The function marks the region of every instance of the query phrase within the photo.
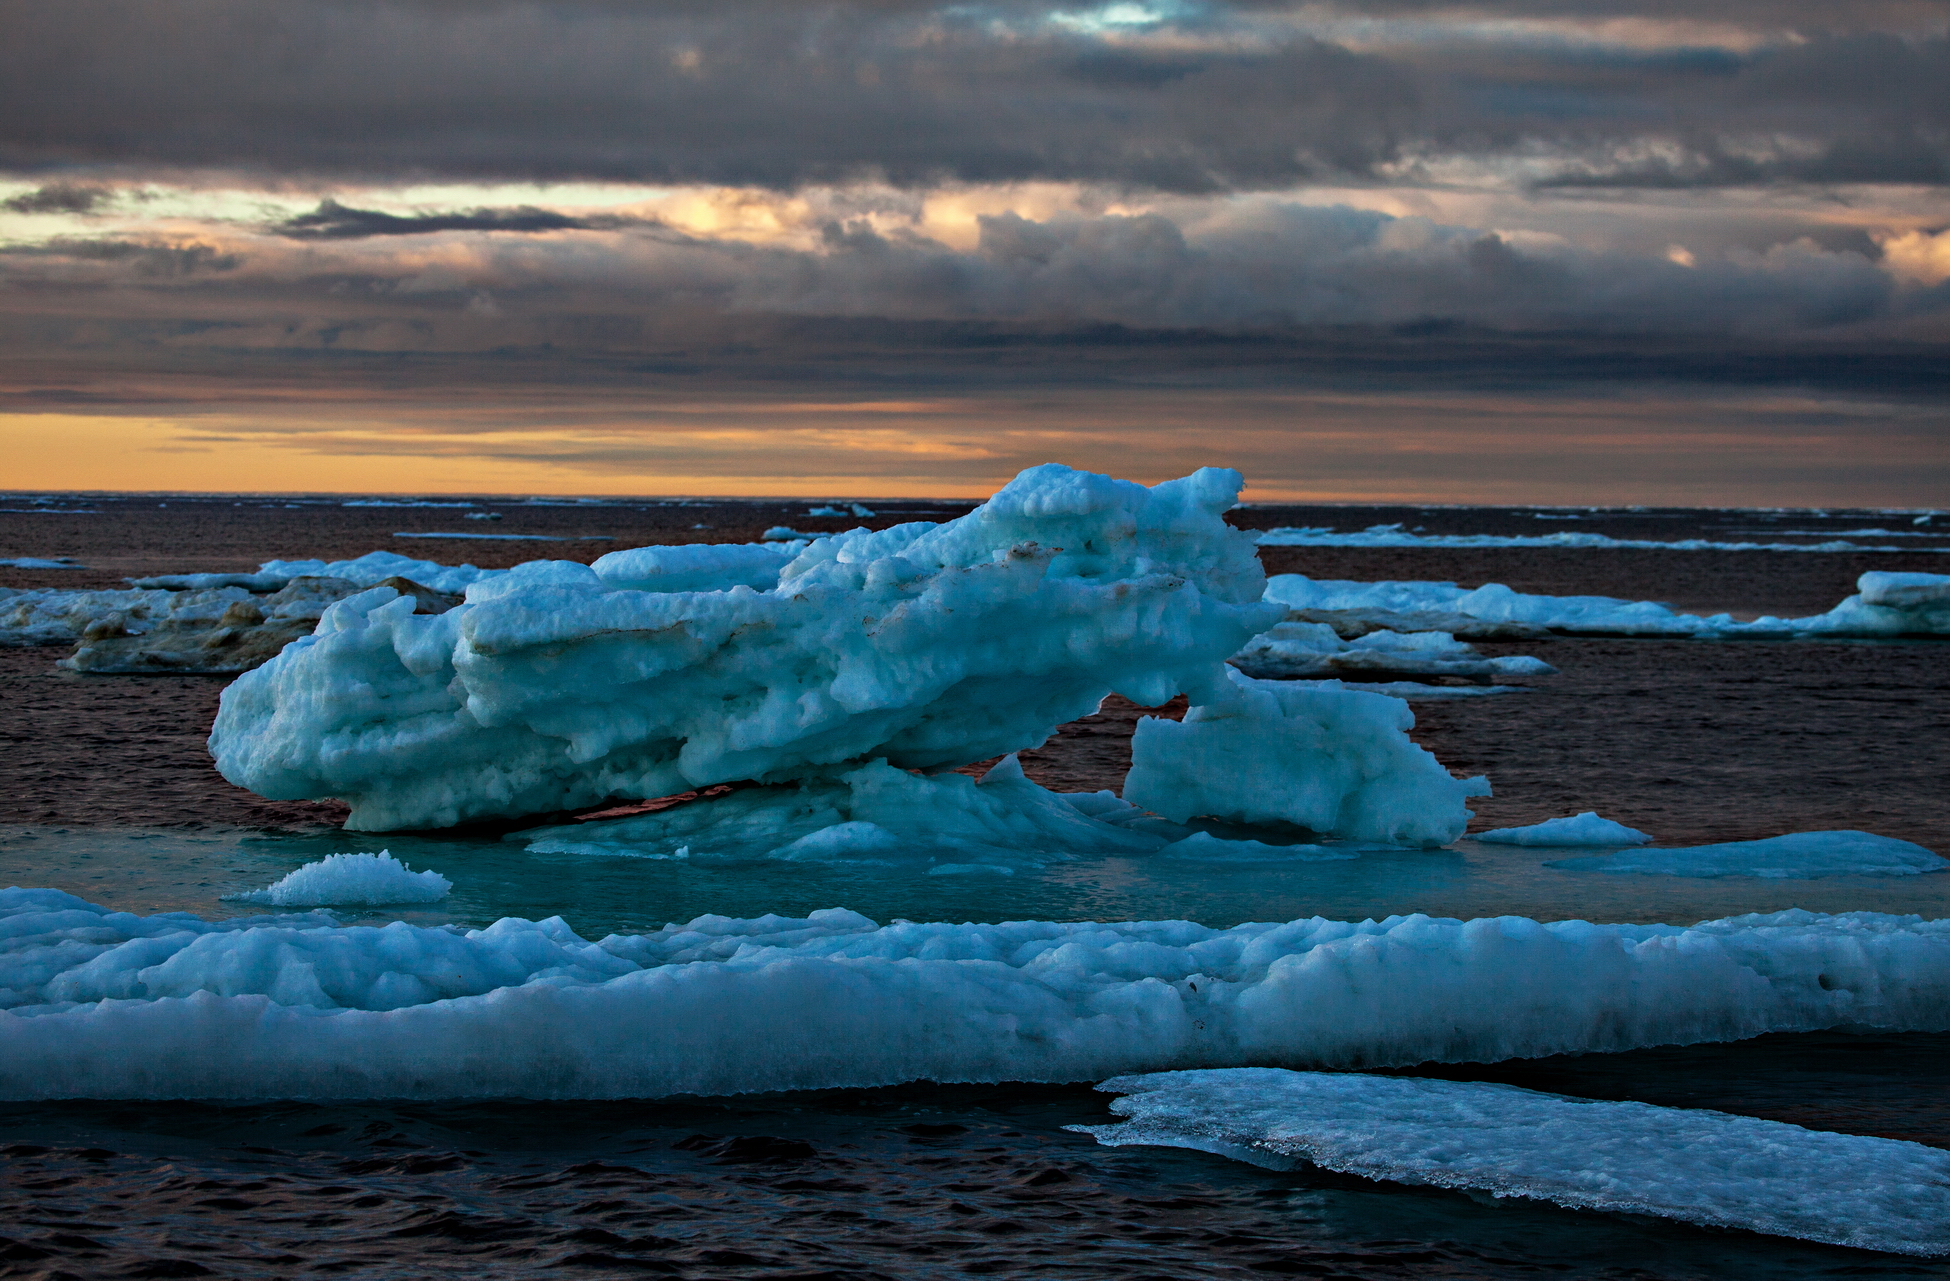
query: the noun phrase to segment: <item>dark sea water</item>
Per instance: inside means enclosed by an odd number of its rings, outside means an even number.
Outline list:
[[[630,1102],[0,1102],[0,1276],[920,1278],[1001,1277],[1950,1277],[1950,1264],[1365,1180],[1309,1169],[1280,1174],[1194,1151],[1103,1147],[1064,1126],[1111,1121],[1107,1098],[1086,1083],[951,1085]],[[1582,875],[1543,868],[1538,853],[1480,845],[1267,873],[1146,867],[1110,858],[977,885],[807,867],[736,872],[625,860],[543,859],[495,831],[356,838],[337,831],[334,805],[258,802],[217,779],[200,750],[221,679],[66,676],[47,649],[0,651],[0,883],[56,887],[123,910],[240,914],[219,896],[266,883],[324,853],[382,847],[453,877],[457,893],[438,907],[342,918],[484,925],[502,915],[562,915],[587,938],[715,912],[744,916],[846,905],[881,920],[1192,918],[1206,924],[1400,912],[1675,922],[1785,907],[1950,915],[1950,876],[1764,882]],[[1489,773],[1499,795],[1477,803],[1479,831],[1591,808],[1679,844],[1855,826],[1950,851],[1950,646],[1937,643],[1549,641],[1491,652],[1537,652],[1563,670],[1523,695],[1417,705],[1419,739],[1457,771]],[[502,508],[501,531],[615,540],[566,543],[387,541],[389,531],[452,529],[455,511],[162,497],[64,502],[73,514],[0,514],[0,556],[79,556],[89,571],[0,571],[0,586],[113,585],[119,574],[246,569],[269,557],[356,555],[376,548],[493,566],[541,555],[582,559],[643,542],[755,537],[769,523],[828,529],[857,523],[804,517],[807,504]],[[1950,1035],[1856,1031],[1413,1071],[1602,1098],[1721,1110],[1950,1148]],[[1323,577],[1501,580],[1521,590],[1661,598],[1690,609],[1808,614],[1831,606],[1865,568],[1950,571],[1942,555],[1518,550],[1278,549],[1268,568]],[[1888,513],[1587,512],[1577,526],[1622,537],[1715,537],[1768,524],[1818,532],[1896,525]],[[1134,712],[1111,708],[1024,757],[1030,773],[1064,789],[1116,785]],[[1454,533],[1557,529],[1528,509],[1293,509],[1240,511],[1240,523],[1359,527],[1400,520]],[[917,501],[866,523],[945,518],[966,505]]]

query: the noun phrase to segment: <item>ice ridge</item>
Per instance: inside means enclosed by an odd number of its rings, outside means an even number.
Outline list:
[[[143,917],[109,911],[55,890],[0,890],[0,1060],[0,1097],[445,1097],[610,1098],[881,1085],[909,1081],[1093,1080],[1129,1072],[1262,1065],[1341,1067],[1477,1061],[1718,1040],[1846,1025],[1918,1030],[1950,1030],[1950,922],[1866,913],[1779,912],[1680,926],[1401,916],[1355,923],[1315,919],[1217,929],[1182,921],[883,925],[838,908],[800,918],[707,916],[646,934],[583,940],[563,921],[502,920],[484,929],[341,926],[320,915],[208,922],[183,914]]]

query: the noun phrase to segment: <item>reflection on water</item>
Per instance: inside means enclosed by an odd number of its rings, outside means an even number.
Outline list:
[[[947,921],[1188,919],[1214,927],[1315,917],[1355,920],[1415,912],[1463,918],[1511,914],[1546,920],[1688,923],[1736,914],[1792,908],[1950,916],[1950,874],[1799,880],[1608,875],[1546,867],[1561,851],[1462,842],[1439,851],[1363,849],[1355,860],[1233,865],[1143,856],[1087,858],[1019,869],[1014,876],[929,876],[927,862],[710,864],[700,862],[530,853],[518,842],[456,835],[216,832],[0,828],[0,881],[62,889],[105,906],[142,913],[184,911],[211,918],[252,914],[250,907],[220,902],[222,895],[266,886],[299,866],[333,853],[385,848],[417,870],[432,868],[454,881],[452,897],[433,908],[338,911],[346,921],[391,919],[481,927],[507,915],[539,920],[560,914],[585,938],[651,930],[708,913],[745,917],[845,906],[882,922],[898,918]]]

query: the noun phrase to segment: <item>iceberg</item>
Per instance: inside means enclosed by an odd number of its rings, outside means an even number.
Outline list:
[[[1747,876],[1771,879],[1800,879],[1839,876],[1902,876],[1944,871],[1950,862],[1918,844],[1855,830],[1832,830],[1789,834],[1766,839],[1681,848],[1639,850],[1607,856],[1590,856],[1552,861],[1545,865],[1568,870],[1704,878]]]
[[[555,812],[620,798],[652,798],[728,782],[781,783],[879,759],[898,769],[945,769],[1040,744],[1061,724],[1090,713],[1113,691],[1153,706],[1184,690],[1200,700],[1223,687],[1224,658],[1282,614],[1259,599],[1264,583],[1250,536],[1222,523],[1243,479],[1234,471],[1210,468],[1151,488],[1052,465],[1028,469],[972,513],[942,525],[918,522],[827,537],[798,551],[770,590],[655,591],[622,586],[577,562],[533,562],[468,585],[464,604],[439,615],[416,615],[391,587],[374,587],[329,606],[314,632],[225,689],[209,746],[224,777],[271,799],[337,797],[351,802],[353,829],[387,830]]]
[[[652,932],[585,941],[561,920],[502,920],[484,929],[339,925],[323,914],[217,921],[113,912],[56,890],[4,889],[0,904],[0,1098],[622,1098],[938,1082],[1097,1080],[1122,1073],[1235,1066],[1375,1067],[1606,1051],[1844,1026],[1950,1030],[1950,922],[1861,912],[1826,916],[1796,910],[1678,926],[1401,916],[1355,923],[1315,919],[1217,929],[1186,922],[879,923],[844,909],[750,919],[704,916]]]
[[[1545,1200],[1576,1209],[1648,1215],[1872,1250],[1923,1256],[1950,1254],[1950,1153],[1914,1142],[1827,1132],[1722,1112],[1565,1097],[1501,1084],[1248,1068],[1118,1077],[1097,1088],[1124,1096],[1110,1106],[1124,1124],[1072,1127],[1109,1146],[1146,1145],[1199,1149],[1285,1170],[1303,1162],[1372,1179]]]
[[[1461,837],[1472,814],[1462,803],[1469,796],[1490,794],[1486,779],[1457,780],[1427,751],[1407,738],[1415,718],[1403,700],[1340,688],[1338,681],[1295,683],[1256,680],[1233,671],[1229,697],[1191,706],[1182,722],[1141,717],[1132,740],[1132,765],[1122,793],[1127,801],[1179,823],[1198,815],[1241,824],[1292,824],[1323,835],[1385,844],[1439,846]]]
[[[1574,816],[1558,818],[1527,826],[1496,829],[1475,834],[1470,838],[1481,842],[1533,846],[1621,846],[1647,844],[1654,838],[1645,833],[1587,811]]]
[[[332,855],[299,868],[263,890],[225,897],[229,901],[284,907],[316,907],[332,905],[388,906],[433,903],[447,896],[452,888],[451,882],[434,871],[414,872],[384,849],[378,853],[346,853]]]

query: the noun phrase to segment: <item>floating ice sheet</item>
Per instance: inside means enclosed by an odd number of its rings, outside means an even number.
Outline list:
[[[451,881],[431,870],[416,873],[386,851],[376,853],[340,853],[303,866],[263,890],[231,896],[228,901],[283,907],[316,907],[338,905],[382,906],[433,903],[445,897],[452,889]]]
[[[1400,524],[1371,526],[1361,531],[1338,532],[1325,527],[1281,527],[1258,532],[1260,546],[1403,548],[1526,548],[1637,549],[1680,551],[1761,551],[1826,553],[1927,551],[1950,551],[1950,547],[1930,548],[1867,545],[1833,538],[1817,543],[1754,542],[1699,539],[1665,540],[1621,539],[1593,533],[1565,531],[1539,535],[1441,535],[1405,531]],[[1882,530],[1846,531],[1858,535],[1901,536]]]
[[[1485,842],[1526,846],[1625,846],[1649,843],[1653,837],[1645,833],[1587,811],[1574,816],[1556,818],[1533,825],[1496,829],[1474,834],[1471,839]]]
[[[1918,844],[1855,830],[1833,830],[1790,834],[1766,839],[1683,848],[1637,850],[1605,856],[1589,856],[1552,861],[1546,865],[1569,870],[1705,878],[1744,876],[1777,879],[1801,879],[1838,876],[1904,876],[1950,870],[1950,862]]]
[[[72,558],[55,558],[20,557],[14,558],[0,559],[0,567],[22,569],[52,570],[57,569],[79,569],[86,568]]]
[[[1497,1059],[1706,1041],[1841,1026],[1950,1030],[1950,922],[1863,913],[1829,916],[1793,911],[1677,926],[1396,917],[1352,923],[1316,919],[1215,929],[1183,921],[885,925],[837,908],[799,918],[706,916],[657,931],[585,941],[560,920],[502,920],[485,929],[336,926],[318,916],[219,922],[110,912],[54,890],[0,890],[0,1039],[0,1097],[628,1097],[878,1085],[909,1081],[1092,1080],[1127,1072],[1265,1064],[1322,1067]]]
[[[1458,677],[1487,683],[1493,678],[1554,674],[1557,669],[1530,654],[1488,658],[1451,634],[1438,630],[1412,632],[1378,629],[1351,640],[1342,638],[1331,624],[1288,619],[1253,638],[1227,661],[1248,675],[1261,679],[1419,676]]]
[[[1792,619],[1768,617],[1741,623],[1725,613],[1705,617],[1679,613],[1660,603],[1595,596],[1554,596],[1519,593],[1497,582],[1466,590],[1451,582],[1314,580],[1294,573],[1269,578],[1265,598],[1299,611],[1353,615],[1375,613],[1389,616],[1454,615],[1486,622],[1540,626],[1557,632],[1617,635],[1739,637],[1836,636],[1891,636],[1911,634],[1950,634],[1950,575],[1871,571],[1858,577],[1858,591],[1824,614]]]
[[[1302,1161],[1369,1178],[1546,1200],[1572,1208],[1642,1214],[1873,1250],[1927,1256],[1950,1253],[1950,1153],[1911,1142],[1824,1132],[1722,1112],[1570,1098],[1496,1084],[1248,1068],[1118,1077],[1098,1087],[1124,1096],[1110,1105],[1125,1124],[1075,1127],[1105,1144],[1189,1147],[1286,1169]]]

